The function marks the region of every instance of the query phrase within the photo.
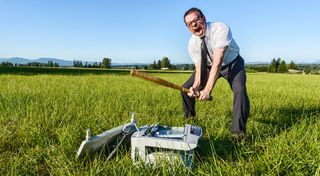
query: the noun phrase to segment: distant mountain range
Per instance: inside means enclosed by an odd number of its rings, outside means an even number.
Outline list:
[[[48,61],[52,61],[53,63],[57,63],[61,66],[73,66],[73,61],[60,59],[54,58],[43,58],[33,59],[29,59],[18,57],[13,57],[11,58],[0,58],[0,63],[5,62],[9,62],[15,64],[15,63],[20,64],[25,64],[34,62],[43,63],[48,63]],[[146,64],[140,63],[112,63],[112,66],[116,66],[135,65],[147,65],[151,63],[144,63]],[[245,63],[251,65],[264,64],[270,64],[270,62],[263,62],[260,61],[256,62],[247,62]],[[317,60],[313,62],[301,62],[295,64],[320,64],[320,59]],[[83,64],[87,63],[88,64],[92,64],[95,62],[89,61],[82,61]]]

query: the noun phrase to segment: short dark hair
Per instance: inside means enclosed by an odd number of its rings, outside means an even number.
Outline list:
[[[202,17],[204,16],[201,10],[195,7],[194,7],[192,8],[191,8],[185,12],[183,20],[184,20],[185,23],[185,17],[191,13],[196,12],[198,12],[201,18]]]

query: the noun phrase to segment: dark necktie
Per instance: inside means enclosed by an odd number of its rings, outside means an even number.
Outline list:
[[[200,73],[201,71],[200,78],[200,90],[204,88],[206,84],[208,78],[207,69],[207,61],[208,51],[205,41],[205,37],[202,37],[204,38],[200,38],[202,39],[201,48],[201,64]]]

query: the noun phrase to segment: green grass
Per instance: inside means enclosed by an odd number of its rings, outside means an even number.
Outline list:
[[[181,107],[181,97],[178,91],[150,83],[140,79],[131,77],[127,74],[79,75],[36,75],[30,76],[1,74],[0,81],[0,175],[134,175],[286,175],[320,175],[320,77],[315,75],[301,75],[249,73],[247,85],[251,104],[251,115],[247,124],[248,140],[238,145],[234,145],[231,139],[229,129],[231,124],[232,102],[232,93],[226,81],[221,78],[213,92],[213,101],[207,102],[197,102],[198,121],[195,123],[204,129],[204,135],[200,142],[192,172],[181,167],[173,168],[165,164],[157,168],[133,166],[130,156],[130,150],[125,148],[121,149],[113,160],[106,161],[107,155],[102,151],[82,159],[76,159],[76,153],[78,148],[85,136],[85,130],[90,127],[93,134],[98,134],[116,126],[129,122],[131,112],[136,112],[136,116],[140,125],[160,122],[164,125],[183,126],[184,124]],[[152,74],[181,85],[190,75],[183,73],[171,73],[167,74],[154,73]]]

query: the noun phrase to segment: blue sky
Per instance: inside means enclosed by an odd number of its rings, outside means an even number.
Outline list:
[[[281,57],[287,61],[293,60],[297,62],[312,62],[320,59],[320,9],[320,1],[314,0],[303,1],[299,0],[274,0],[262,1],[246,0],[238,1],[234,0],[228,1],[204,0],[163,0],[159,1],[145,0],[0,0],[0,57],[21,57],[33,59],[41,57],[51,57],[68,60],[101,61],[104,56],[112,59],[112,63],[148,63],[161,59],[165,56],[169,57],[172,63],[192,63],[187,51],[187,43],[191,35],[183,23],[183,15],[186,10],[192,7],[197,7],[202,9],[208,21],[222,21],[230,26],[234,38],[240,47],[240,53],[247,62],[258,61],[269,61],[273,58]]]

